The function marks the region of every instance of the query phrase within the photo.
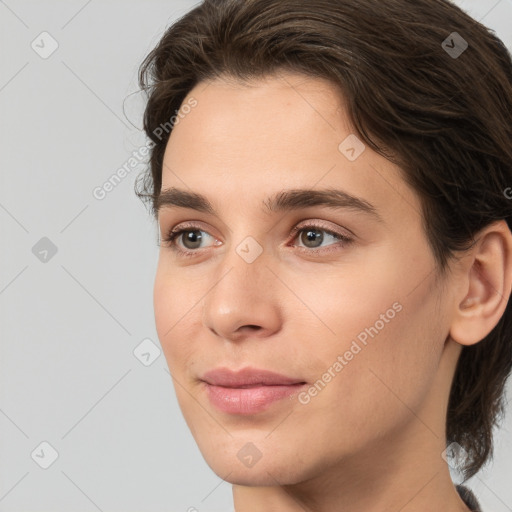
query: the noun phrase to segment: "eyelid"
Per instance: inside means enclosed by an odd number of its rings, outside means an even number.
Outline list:
[[[352,231],[345,227],[342,228],[338,226],[336,227],[331,227],[332,223],[327,222],[320,219],[308,219],[308,220],[301,222],[294,227],[291,232],[295,234],[296,232],[308,227],[312,227],[319,228],[337,236],[349,238],[357,238],[355,234]]]

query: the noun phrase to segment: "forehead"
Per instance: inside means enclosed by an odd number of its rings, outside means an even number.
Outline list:
[[[323,128],[335,132],[341,130],[350,130],[350,124],[345,114],[344,99],[339,89],[332,83],[324,79],[312,77],[296,73],[281,72],[278,74],[242,81],[226,76],[199,83],[188,94],[183,103],[193,98],[197,101],[197,107],[189,114],[197,119],[195,130],[199,124],[205,129],[219,133],[228,132],[232,138],[236,134],[232,132],[241,130],[240,137],[249,134],[253,136],[266,133],[277,135],[283,140],[299,131],[307,131],[311,136],[313,127],[318,128],[319,123],[324,124]],[[286,128],[287,132],[279,132],[279,128]],[[180,120],[181,127],[186,124]],[[186,115],[183,121],[190,116]],[[311,129],[307,128],[308,123]]]
[[[181,106],[193,100],[195,105],[182,116],[172,131],[165,151],[162,181],[162,189],[173,187],[186,188],[206,196],[214,189],[221,187],[224,197],[228,198],[243,192],[244,199],[253,195],[258,202],[282,189],[340,187],[356,196],[367,198],[373,204],[390,204],[389,197],[396,206],[406,198],[409,208],[415,199],[401,177],[397,167],[362,144],[364,150],[356,160],[350,160],[339,150],[346,140],[356,137],[348,117],[344,99],[337,87],[328,81],[299,74],[285,73],[242,83],[230,78],[220,78],[199,84],[190,91]]]
[[[339,95],[332,84],[326,81],[297,74],[284,73],[278,76],[271,76],[241,83],[232,78],[224,77],[199,84],[191,90],[182,104],[183,114],[174,128],[168,141],[164,161],[168,166],[184,168],[190,171],[198,165],[212,177],[223,169],[246,171],[264,176],[266,169],[287,169],[299,171],[305,166],[316,176],[325,166],[325,161],[335,155],[339,144],[351,131]],[[190,109],[183,109],[191,100],[196,105]],[[171,177],[164,167],[163,178]],[[208,169],[203,168],[208,160]]]

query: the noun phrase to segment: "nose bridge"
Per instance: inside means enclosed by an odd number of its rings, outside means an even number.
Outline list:
[[[205,297],[203,304],[203,324],[224,338],[230,338],[236,330],[245,325],[258,326],[267,329],[273,329],[277,320],[275,298],[271,296],[274,292],[270,282],[276,277],[267,267],[268,263],[268,258],[261,244],[251,237],[247,237],[237,244],[234,244],[224,256],[217,275],[217,279]]]
[[[268,250],[264,249],[264,232],[253,233],[248,229],[247,224],[239,217],[238,222],[233,223],[230,228],[229,237],[229,250],[223,255],[222,264],[223,270],[221,275],[228,271],[230,275],[225,277],[231,281],[231,285],[234,286],[233,279],[240,279],[240,286],[244,285],[254,293],[265,279],[271,273],[266,266],[269,262],[268,255]]]
[[[268,287],[268,280],[272,274],[267,267],[268,261],[264,254],[263,248],[255,239],[249,240],[245,239],[238,244],[234,244],[223,258],[218,275],[218,280],[206,298],[230,302],[234,300],[241,305],[245,302],[253,302],[263,297],[265,291]],[[254,245],[258,244],[259,249]],[[229,306],[233,308],[235,304]]]

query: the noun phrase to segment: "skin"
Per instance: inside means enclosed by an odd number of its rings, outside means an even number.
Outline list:
[[[162,241],[154,289],[155,322],[183,415],[207,463],[217,475],[232,483],[236,512],[342,511],[353,512],[468,511],[453,486],[443,454],[445,447],[445,417],[450,387],[461,346],[476,343],[490,332],[504,312],[510,289],[512,235],[502,220],[485,229],[473,249],[453,262],[447,276],[438,276],[433,255],[421,223],[420,197],[404,183],[399,168],[368,148],[354,161],[349,161],[337,146],[353,132],[340,94],[329,82],[288,72],[243,84],[222,78],[198,84],[187,96],[198,103],[174,128],[165,152],[162,190],[174,187],[206,195],[218,216],[181,207],[164,207],[158,215],[161,236],[188,221],[198,225],[204,240],[192,257],[183,257]],[[359,333],[370,327],[397,302],[402,308],[306,405],[295,396],[274,403],[264,412],[248,416],[223,413],[210,403],[200,378],[207,370],[223,366],[235,370],[246,367],[264,368],[314,384],[349,349]],[[325,189],[340,188],[373,204],[382,221],[360,211],[314,206],[295,211],[266,213],[261,203],[274,193],[293,188]],[[312,223],[354,237],[346,246],[324,232],[324,241],[307,245],[306,234],[289,235],[293,227]],[[252,263],[245,262],[235,250],[250,235],[264,250]],[[262,457],[249,468],[236,455],[250,441]],[[179,236],[175,245],[184,250],[194,246]]]

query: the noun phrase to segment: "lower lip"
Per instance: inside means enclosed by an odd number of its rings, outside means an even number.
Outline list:
[[[249,388],[233,388],[211,385],[206,383],[206,392],[211,403],[220,410],[230,414],[249,415],[264,411],[269,408],[271,404],[278,401],[291,396],[300,391],[306,384],[284,385],[265,385]]]

